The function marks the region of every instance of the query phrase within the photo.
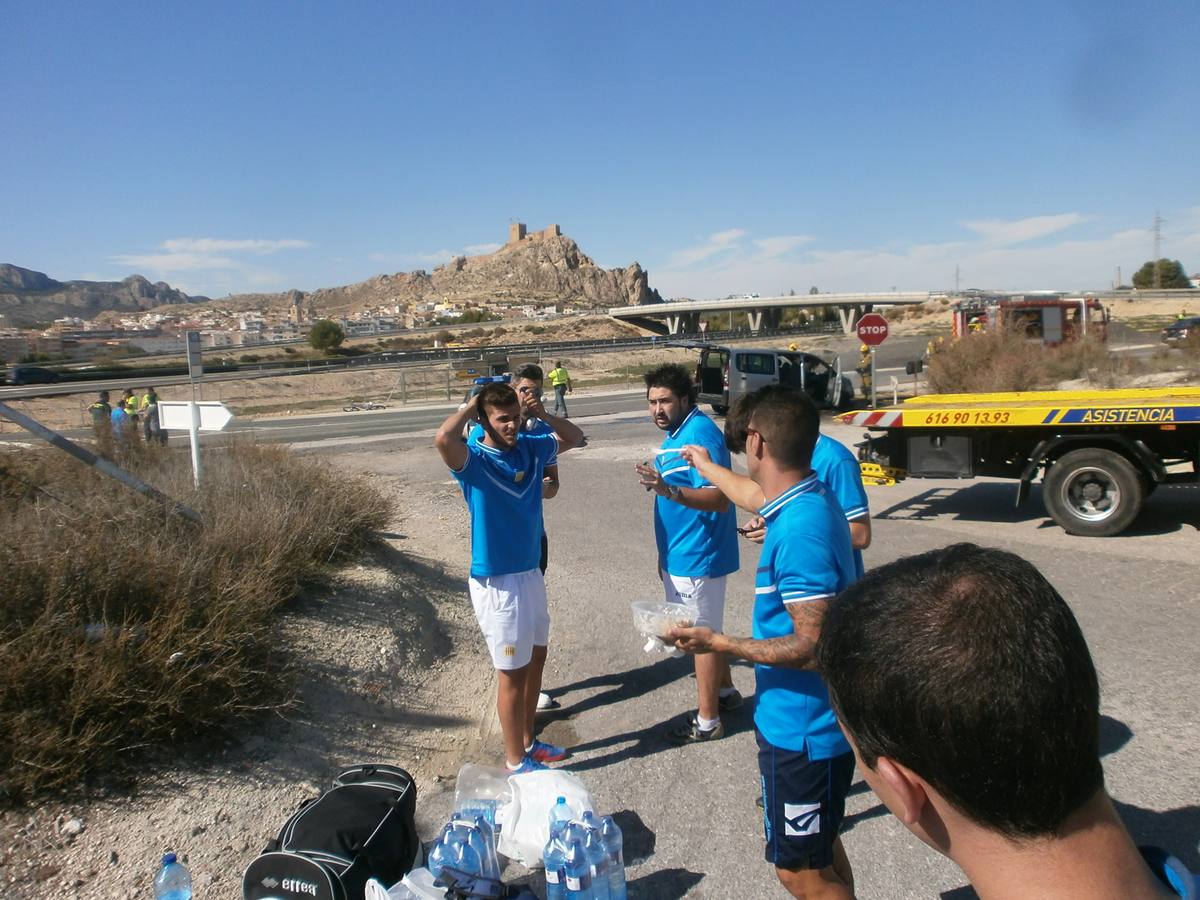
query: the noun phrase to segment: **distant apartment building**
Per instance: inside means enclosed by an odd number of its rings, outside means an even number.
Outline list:
[[[19,361],[31,352],[31,344],[29,334],[15,330],[0,332],[0,359],[7,363],[13,363]]]

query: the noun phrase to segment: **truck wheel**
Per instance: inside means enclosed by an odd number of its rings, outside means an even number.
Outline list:
[[[723,415],[727,414],[728,410],[728,406],[715,404],[711,404],[711,407],[714,413],[718,415]]]
[[[1043,482],[1043,499],[1048,512],[1055,521],[1069,533],[1084,536],[1110,536],[1122,532],[1134,519],[1142,507],[1145,492],[1139,472],[1126,458],[1112,451],[1094,448],[1087,448],[1066,453],[1049,467]]]

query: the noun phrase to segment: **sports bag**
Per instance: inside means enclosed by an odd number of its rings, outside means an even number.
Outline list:
[[[394,884],[422,861],[422,848],[415,826],[416,787],[410,775],[401,768],[385,765],[357,765],[343,771],[320,797],[308,801],[285,823],[277,838],[246,869],[243,878],[243,900],[363,900],[366,881],[373,877],[386,885]]]

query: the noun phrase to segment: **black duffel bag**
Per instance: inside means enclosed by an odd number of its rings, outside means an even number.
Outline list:
[[[401,880],[406,873],[422,863],[422,848],[415,826],[416,786],[406,770],[386,765],[358,765],[345,770],[334,780],[332,789],[305,803],[284,825],[279,835],[247,868],[243,877],[243,900],[363,900],[366,881],[372,877],[389,886]]]

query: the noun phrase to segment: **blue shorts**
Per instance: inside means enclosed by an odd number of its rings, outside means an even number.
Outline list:
[[[779,868],[794,870],[819,870],[833,864],[833,846],[845,814],[845,800],[851,784],[855,765],[853,753],[846,753],[829,759],[810,761],[806,753],[786,750],[771,745],[756,728],[764,814],[765,858]]]

